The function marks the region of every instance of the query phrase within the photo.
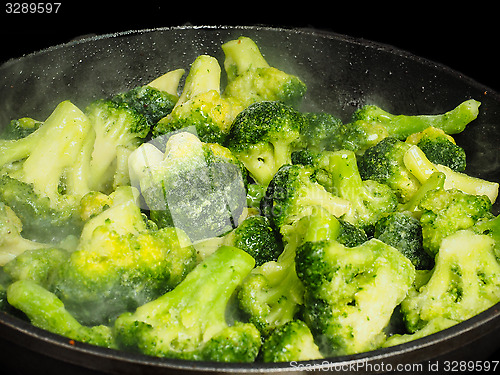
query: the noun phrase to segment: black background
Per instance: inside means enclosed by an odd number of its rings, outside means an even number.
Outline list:
[[[489,7],[482,2],[457,2],[444,5],[436,1],[432,3],[416,2],[400,2],[383,5],[379,2],[366,2],[355,1],[333,2],[323,1],[319,3],[301,0],[285,3],[253,2],[189,1],[180,2],[131,0],[125,1],[78,1],[58,0],[62,2],[58,14],[8,14],[6,7],[2,9],[1,28],[2,41],[0,60],[4,61],[88,34],[105,34],[119,31],[189,24],[196,25],[265,25],[287,27],[307,27],[328,30],[391,45],[448,66],[500,92],[500,77],[497,71],[499,64],[499,35],[497,10],[493,8],[494,2],[489,2]]]
[[[218,1],[144,1],[138,0],[112,1],[58,0],[62,2],[57,14],[8,14],[5,1],[2,5],[0,20],[1,39],[0,52],[0,62],[87,35],[110,33],[138,29],[185,25],[264,25],[284,27],[316,28],[387,44],[448,66],[481,83],[500,92],[500,76],[497,71],[500,64],[500,48],[497,9],[493,9],[495,2],[489,2],[488,6],[481,2],[451,2],[445,5],[436,1],[429,4],[421,2],[400,2],[383,5],[379,2],[363,3],[359,1],[329,2],[324,0],[320,3],[301,0],[286,3],[246,2],[237,1],[229,4]],[[493,359],[500,357],[498,352]]]

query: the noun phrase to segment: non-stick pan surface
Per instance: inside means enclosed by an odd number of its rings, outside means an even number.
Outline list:
[[[493,181],[500,181],[499,145],[500,97],[497,93],[451,69],[388,46],[320,31],[255,27],[183,27],[134,31],[85,39],[51,48],[7,62],[0,67],[0,126],[11,119],[26,116],[44,119],[60,101],[68,99],[82,108],[91,101],[147,82],[169,70],[188,67],[199,54],[210,54],[222,60],[221,43],[243,35],[255,39],[270,64],[301,77],[309,85],[302,109],[330,111],[347,121],[355,109],[364,104],[375,103],[394,113],[417,114],[433,114],[450,110],[464,100],[473,98],[482,102],[478,119],[456,139],[466,150],[468,157],[467,173]],[[399,370],[425,373],[436,369],[443,370],[447,360],[486,360],[500,345],[500,303],[474,318],[431,336],[398,346],[355,355],[308,362],[277,364],[220,364],[160,359],[81,344],[36,328],[16,317],[0,312],[0,357],[10,371],[45,373],[86,373],[145,374],[213,373],[305,373],[313,368],[325,372],[385,372]]]

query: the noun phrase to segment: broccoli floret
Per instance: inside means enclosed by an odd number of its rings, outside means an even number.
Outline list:
[[[262,185],[267,185],[280,167],[286,164],[291,164],[291,155],[297,145],[303,128],[306,123],[303,115],[291,107],[277,101],[264,101],[250,105],[237,115],[232,125],[227,141],[227,147],[240,159],[256,182]]]
[[[24,225],[22,234],[27,238],[47,242],[57,242],[69,235],[78,235],[82,225],[78,213],[78,204],[81,197],[89,191],[86,173],[94,139],[94,132],[85,114],[70,102],[66,101],[59,104],[41,127],[26,137],[16,140],[0,140],[0,167],[2,174],[0,178],[0,200],[13,209]]]
[[[349,150],[354,152],[358,155],[362,155],[367,149],[375,145],[385,138],[389,136],[387,129],[383,125],[360,120],[354,120],[341,127],[340,131],[337,137],[334,138],[331,146],[332,150]]]
[[[66,310],[64,305],[60,299],[54,294],[44,288],[32,280],[22,280],[12,283],[7,290],[7,297],[9,304],[23,312],[30,319],[31,323],[35,326],[80,342],[84,342],[95,345],[113,348],[115,347],[112,329],[106,325],[90,326],[91,327],[82,325]]]
[[[360,245],[368,240],[368,236],[364,230],[361,227],[354,225],[347,221],[342,219],[338,219],[340,225],[340,229],[336,239],[337,241],[347,247],[355,247]]]
[[[466,167],[466,154],[464,149],[456,144],[455,140],[451,136],[446,134],[443,130],[432,127],[429,127],[421,132],[410,135],[406,140],[407,143],[418,146],[432,163],[446,166],[457,172],[464,172]]]
[[[306,150],[317,152],[335,149],[335,145],[338,137],[342,134],[343,125],[341,120],[330,114],[325,112],[307,112],[302,114],[305,118],[306,122],[301,132],[300,147]]]
[[[158,137],[190,127],[194,127],[196,134],[203,142],[223,144],[226,138],[234,116],[232,105],[220,95],[220,78],[221,70],[219,64],[215,58],[207,55],[200,55],[192,64],[184,85],[182,93],[171,113],[160,120],[153,129],[153,136]]]
[[[262,185],[254,183],[252,183],[247,185],[247,205],[249,208],[253,208],[258,210],[260,207],[260,203],[262,199],[265,195],[267,188],[267,186]]]
[[[397,204],[397,199],[395,194],[387,185],[368,179],[362,180],[358,167],[355,153],[353,151],[344,150],[332,152],[324,152],[318,162],[318,166],[327,172],[331,180],[331,186],[327,186],[335,195],[350,202],[350,210],[342,216],[343,219],[367,231],[371,231],[374,225],[381,216],[385,213],[395,211]]]
[[[26,239],[21,236],[22,227],[22,223],[11,208],[0,202],[0,266],[3,266],[24,252],[29,250],[47,247],[48,245]]]
[[[422,227],[424,249],[432,256],[435,256],[441,245],[442,240],[448,236],[459,230],[470,228],[480,220],[492,217],[491,210],[492,205],[487,196],[481,196],[464,193],[456,189],[447,190],[443,189],[437,189],[427,193],[420,202],[419,207],[422,212],[420,220]]]
[[[374,230],[374,237],[397,249],[411,261],[417,270],[430,269],[434,266],[434,260],[424,251],[423,244],[423,240],[422,227],[420,221],[407,212],[393,212],[384,215],[376,222]]]
[[[101,191],[107,193],[112,191],[114,179],[117,172],[117,160],[119,150],[123,148],[135,149],[149,133],[150,127],[146,117],[125,101],[118,102],[113,100],[101,99],[93,102],[87,107],[85,111],[90,120],[95,131],[96,136],[89,169],[91,190]]]
[[[69,252],[60,248],[49,247],[26,251],[7,263],[4,267],[5,274],[8,274],[13,281],[22,280],[30,280],[35,282],[45,288],[49,288],[52,282],[52,279],[56,270],[66,262],[69,257]]]
[[[335,216],[340,217],[349,211],[352,208],[349,202],[330,193],[320,184],[314,180],[315,168],[299,165],[284,165],[277,172],[269,184],[265,195],[261,201],[261,211],[263,215],[269,218],[271,223],[277,231],[284,235],[288,232],[288,228],[296,221],[302,217],[310,215],[315,206],[321,207]]]
[[[451,189],[455,188],[472,195],[486,195],[493,204],[498,196],[499,183],[488,181],[468,175],[464,173],[454,171],[448,167],[430,162],[422,150],[417,145],[412,145],[407,151],[404,156],[404,163],[408,170],[423,184],[433,173],[438,172],[444,173],[446,178],[444,184],[444,189]]]
[[[122,314],[115,322],[116,337],[121,347],[153,356],[184,359],[230,362],[251,362],[255,360],[261,345],[260,333],[252,324],[239,322],[230,325],[226,319],[226,310],[232,294],[254,266],[254,259],[244,251],[228,246],[223,246],[194,268],[175,289],[140,307],[135,312]]]
[[[85,222],[98,215],[110,207],[113,203],[113,197],[114,193],[108,195],[101,192],[95,191],[91,191],[82,197],[80,201],[79,210],[80,218]],[[123,189],[120,187],[115,191],[120,191]]]
[[[269,261],[276,261],[283,250],[280,236],[271,226],[268,218],[261,216],[250,216],[244,220],[237,228],[228,234],[224,240],[224,244],[233,246],[245,251],[253,257],[256,262],[257,267]]]
[[[38,129],[39,127],[43,125],[43,122],[38,121],[28,117],[24,117],[16,120],[12,120],[0,133],[0,139],[9,140],[17,140],[23,138],[27,136]]]
[[[361,120],[375,124],[379,124],[387,129],[389,136],[404,140],[412,134],[420,132],[431,126],[442,130],[447,134],[456,134],[462,132],[468,124],[478,116],[478,109],[481,102],[471,99],[461,103],[455,108],[446,113],[435,115],[394,115],[389,113],[376,105],[367,105],[357,110],[353,116],[355,120]]]
[[[363,155],[358,158],[359,170],[360,174],[363,179],[370,179],[388,185],[397,194],[399,202],[407,202],[416,192],[420,186],[420,182],[406,167],[403,160],[406,152],[412,146],[393,137],[386,137],[375,145],[367,149]]]
[[[500,215],[498,216],[487,219],[480,220],[471,228],[475,233],[489,235],[495,242],[494,252],[497,258],[500,262]]]
[[[295,261],[297,273],[305,288],[303,318],[317,340],[322,353],[326,355],[344,355],[362,352],[377,348],[385,341],[384,329],[388,325],[394,310],[403,300],[412,284],[415,276],[415,270],[411,262],[396,249],[376,239],[371,239],[357,247],[347,248],[334,240],[327,240],[307,242],[298,247]]]
[[[445,238],[442,242],[436,257],[436,264],[427,283],[420,287],[410,289],[409,296],[401,303],[401,308],[408,331],[414,333],[430,324],[437,319],[447,319],[458,323],[471,317],[487,309],[500,301],[500,264],[497,260],[494,253],[495,242],[490,236],[477,234],[470,230],[461,230]]]
[[[296,276],[294,259],[295,255],[295,245],[287,245],[284,249],[277,261],[269,261],[254,269],[250,274],[243,282],[238,293],[238,299],[240,308],[248,318],[250,322],[254,324],[264,336],[269,335],[273,330],[294,319],[299,310],[302,303],[303,289],[301,282]]]
[[[225,56],[224,66],[228,79],[228,83],[222,95],[230,100],[242,109],[253,103],[261,101],[280,101],[290,105],[295,106],[299,104],[306,91],[306,85],[297,77],[270,66],[262,55],[258,47],[253,40],[247,37],[241,37],[237,39],[230,41],[222,45]]]
[[[324,358],[316,344],[310,330],[306,324],[300,320],[293,320],[276,329],[264,342],[261,349],[261,357],[264,362],[286,362],[311,360]]]
[[[242,165],[229,150],[217,144],[206,144],[191,133],[181,132],[173,135],[168,139],[164,153],[151,144],[147,143],[138,148],[129,159],[132,171],[134,185],[139,186],[152,219],[160,228],[172,226],[182,229],[194,241],[224,235],[236,227],[243,209],[246,205],[246,171]]]
[[[114,193],[113,205],[85,223],[77,249],[57,271],[50,289],[62,300],[69,312],[83,324],[107,324],[123,312],[132,311],[138,306],[155,298],[178,285],[194,266],[196,259],[195,251],[186,235],[176,228],[167,228],[159,230],[149,229],[139,208],[136,204],[131,188],[124,187]]]
[[[179,97],[155,88],[148,85],[136,87],[126,92],[115,95],[112,99],[112,101],[118,104],[127,104],[132,109],[145,117],[148,127],[151,128],[161,119],[171,113]]]
[[[343,230],[339,220],[325,209],[318,206],[310,207],[309,213],[292,223],[283,238],[285,246],[283,251],[276,261],[270,261],[254,269],[244,281],[238,294],[238,298],[241,310],[247,315],[250,322],[256,325],[264,336],[270,335],[274,330],[295,319],[302,306],[304,289],[296,274],[295,259],[296,248],[305,241],[312,241],[330,239],[335,239]]]

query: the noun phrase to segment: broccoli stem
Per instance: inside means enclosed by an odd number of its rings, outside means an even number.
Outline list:
[[[404,140],[411,134],[420,132],[431,126],[437,128],[441,129],[447,134],[456,134],[462,132],[467,124],[478,117],[480,102],[472,99],[463,102],[453,109],[445,113],[437,115],[417,115],[413,116],[405,115],[393,115],[376,106],[369,105],[360,109],[356,115],[357,117],[366,121],[381,123],[388,131],[390,135],[399,139]]]
[[[176,107],[203,93],[213,90],[220,92],[220,82],[221,70],[218,61],[213,57],[206,55],[201,55],[192,63],[180,97],[176,105]]]
[[[92,130],[90,122],[84,113],[69,101],[64,101],[58,105],[39,130],[27,137],[45,141],[33,143],[26,141],[28,146],[37,146],[32,148],[20,171],[15,172],[13,176],[27,183],[33,184],[35,191],[46,195],[56,205],[60,196],[59,191],[61,180],[67,171],[73,169],[82,158],[82,149],[87,141],[87,137]],[[80,194],[86,192],[86,186],[81,190],[81,184],[77,183],[77,178],[73,175],[72,187],[76,188]],[[75,192],[67,191],[68,195]]]
[[[228,75],[228,79],[232,80],[246,71],[269,67],[268,64],[262,55],[257,45],[250,38],[244,37],[239,38],[228,42],[222,45],[225,56],[224,67]]]
[[[434,173],[439,172],[444,173],[446,177],[444,184],[446,190],[455,188],[468,194],[477,195],[486,195],[493,204],[498,196],[499,183],[491,182],[462,173],[454,171],[448,167],[431,163],[422,150],[417,146],[413,145],[405,154],[403,160],[406,167],[423,185]]]
[[[427,192],[440,188],[444,188],[445,179],[446,177],[444,173],[440,172],[435,172],[420,186],[416,193],[412,196],[410,200],[403,205],[399,207],[399,211],[407,211],[413,214],[418,216],[417,211],[418,213],[419,208],[418,207],[420,202]]]
[[[104,326],[97,326],[89,327],[81,325],[65,308],[61,300],[55,295],[33,281],[27,280],[20,280],[11,284],[7,290],[7,297],[9,304],[20,310],[27,315],[33,325],[51,332],[62,335],[75,340],[101,346],[110,347],[115,347],[111,328]]]
[[[335,193],[341,197],[351,202],[359,200],[359,193],[364,190],[363,182],[359,173],[355,154],[351,151],[344,150],[325,154],[329,156],[320,161],[320,166],[327,170],[331,176]]]
[[[190,359],[204,359],[203,347],[212,339],[224,330],[229,327],[226,321],[226,307],[233,293],[242,280],[246,277],[255,265],[255,260],[247,253],[237,248],[230,246],[223,246],[195,267],[177,287],[171,291],[156,299],[137,308],[136,312],[123,314],[115,321],[115,331],[119,342],[125,347],[136,348],[145,354],[168,357]]]
[[[185,73],[185,69],[175,69],[177,70],[170,71],[155,79],[146,85],[168,93],[175,96],[178,96],[178,89],[180,80]]]

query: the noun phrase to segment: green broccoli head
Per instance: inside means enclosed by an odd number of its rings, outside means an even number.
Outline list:
[[[315,168],[299,165],[284,165],[277,172],[269,184],[265,195],[261,201],[261,210],[264,216],[268,217],[275,229],[284,235],[293,224],[302,217],[310,215],[312,211],[315,207],[321,207],[333,215],[339,217],[348,212],[351,208],[350,203],[346,200],[333,195],[314,179]]]
[[[161,357],[196,360],[239,362],[254,362],[260,348],[261,342],[259,331],[251,323],[236,323],[230,326],[226,319],[226,310],[232,294],[254,266],[254,259],[245,252],[234,247],[222,246],[194,269],[176,288],[152,301],[137,308],[134,312],[122,314],[115,322],[115,330],[118,341],[121,347],[147,354]]]
[[[371,231],[379,218],[385,213],[394,211],[397,205],[397,198],[391,188],[386,185],[370,179],[362,180],[358,167],[355,153],[353,151],[344,150],[332,152],[324,152],[320,158],[317,166],[326,171],[331,180],[331,184],[328,189],[337,196],[350,202],[350,210],[342,216],[343,219],[365,230]]]
[[[387,129],[383,125],[360,120],[354,120],[341,127],[340,131],[337,137],[333,138],[331,146],[332,150],[349,150],[354,152],[358,155],[362,155],[367,149],[375,145],[385,138],[389,136]]]
[[[374,237],[397,249],[412,262],[416,269],[420,270],[433,268],[434,263],[433,258],[428,255],[424,250],[423,243],[422,227],[419,220],[417,219],[408,212],[394,212],[383,215],[377,222],[374,229]]]
[[[227,235],[224,243],[238,248],[245,251],[255,259],[257,267],[269,261],[277,260],[283,249],[280,236],[275,231],[266,217],[257,215],[248,217],[239,224],[237,228]]]
[[[104,226],[95,228],[90,242],[81,244],[80,249],[71,254],[70,258],[57,272],[52,288],[72,314],[80,321],[86,324],[107,324],[123,312],[133,310],[137,307],[155,298],[176,286],[194,266],[195,258],[194,248],[185,244],[189,241],[175,228],[167,228],[152,232],[147,231],[134,235],[120,235]]]
[[[283,238],[285,245],[284,249],[276,261],[269,261],[254,269],[244,281],[238,294],[238,298],[241,310],[245,313],[250,321],[257,326],[264,336],[268,336],[274,331],[285,324],[295,319],[300,312],[303,301],[304,288],[296,273],[295,256],[297,247],[305,241],[315,241],[343,237],[344,229],[336,217],[320,206],[310,207],[310,213],[293,222]]]
[[[387,185],[395,191],[400,202],[407,202],[416,192],[420,186],[420,182],[406,167],[404,163],[404,156],[410,145],[393,137],[387,137],[375,145],[367,149],[363,155],[358,159],[360,176],[364,179],[370,179]]]
[[[428,192],[420,202],[419,207],[422,211],[420,222],[422,226],[424,248],[431,256],[435,256],[439,250],[442,240],[448,236],[459,230],[470,228],[480,220],[492,217],[491,210],[492,205],[487,196],[480,196],[468,194],[456,189],[449,190],[441,189],[437,189]]]
[[[412,134],[420,132],[431,126],[442,130],[447,134],[456,134],[462,132],[468,124],[478,116],[480,102],[471,99],[461,103],[455,108],[443,114],[431,115],[395,115],[390,113],[375,105],[367,105],[357,110],[353,116],[355,120],[362,120],[370,123],[379,124],[387,129],[389,136],[394,137],[400,140],[404,140]]]
[[[124,188],[113,194],[113,204],[101,213],[86,222],[77,248],[70,257],[57,271],[50,287],[63,302],[68,310],[81,322],[87,324],[106,324],[125,311],[131,311],[138,306],[155,298],[176,286],[194,266],[196,258],[194,249],[185,234],[176,228],[168,228],[157,230],[148,228],[129,188]]]
[[[10,305],[23,312],[34,326],[41,328],[77,341],[105,347],[116,348],[112,330],[109,326],[102,325],[94,326],[85,326],[78,322],[66,309],[62,301],[57,296],[34,281],[28,279],[24,279],[13,282],[7,289],[7,298]]]
[[[277,261],[269,261],[254,269],[241,285],[238,294],[239,307],[248,318],[249,321],[255,325],[264,336],[268,336],[272,331],[295,318],[299,311],[302,304],[303,296],[303,287],[295,272],[295,265],[294,261],[295,253],[295,245],[287,245]]]
[[[421,132],[410,135],[405,142],[418,146],[432,163],[447,166],[452,170],[458,172],[464,172],[466,167],[466,154],[464,149],[456,144],[454,140],[451,136],[446,134],[443,130],[432,127],[429,127]]]
[[[337,235],[336,240],[340,243],[347,247],[355,247],[360,245],[368,240],[368,236],[362,228],[342,219],[337,219],[340,225],[340,229]]]
[[[457,323],[467,319],[487,309],[500,301],[500,265],[495,256],[494,252],[495,240],[489,236],[477,234],[470,230],[460,230],[443,239],[436,257],[436,264],[427,283],[420,287],[411,289],[408,296],[401,304],[401,308],[407,328],[411,333],[417,332],[438,319],[446,319]]]
[[[319,152],[333,149],[336,141],[342,132],[343,126],[341,120],[331,114],[324,112],[307,112],[303,114],[306,122],[301,132],[299,144],[302,149],[314,152]]]
[[[495,245],[494,250],[497,259],[500,259],[500,214],[499,216],[483,219],[477,222],[472,229],[475,233],[488,235],[495,241]]]
[[[234,117],[233,107],[230,102],[220,95],[220,67],[216,59],[207,55],[200,55],[192,64],[184,85],[182,93],[171,113],[161,119],[155,126],[152,133],[154,137],[158,137],[182,130],[194,126],[196,134],[203,142],[223,144],[225,140]]]
[[[178,96],[156,88],[149,85],[139,86],[120,94],[113,96],[112,101],[119,104],[126,103],[131,108],[145,117],[147,124],[150,129],[161,119],[171,113],[178,99]]]
[[[49,247],[25,251],[14,259],[5,264],[4,269],[5,273],[8,274],[13,281],[22,280],[31,280],[44,287],[49,288],[52,282],[53,277],[58,268],[62,266],[69,258],[69,252],[60,248]]]
[[[27,239],[41,243],[56,243],[62,240],[68,236],[74,236],[80,234],[83,224],[78,212],[78,205],[76,197],[70,196],[66,197],[62,196],[58,199],[59,207],[56,206],[50,198],[41,194],[37,194],[32,185],[5,175],[0,178],[0,200],[11,208],[22,223],[20,227],[20,233]]]
[[[290,107],[280,102],[272,101],[264,101],[250,105],[237,115],[232,125],[227,141],[227,147],[240,159],[256,182],[262,185],[267,185],[280,167],[291,162],[291,155],[301,135],[302,130],[306,122],[302,114]]]
[[[306,324],[302,321],[297,319],[289,322],[277,328],[264,342],[261,349],[261,357],[264,362],[286,362],[311,360],[324,358],[314,340],[313,335]]]
[[[229,150],[217,144],[207,144],[191,133],[182,132],[173,135],[168,139],[164,153],[148,142],[142,145],[129,157],[133,184],[139,186],[152,219],[160,228],[174,226],[184,230],[193,241],[219,236],[227,233],[236,227],[243,209],[246,205],[246,170]]]
[[[270,66],[264,58],[255,42],[247,37],[241,37],[221,45],[225,55],[224,67],[228,78],[228,82],[223,95],[242,109],[256,102],[263,101],[280,101],[293,106],[298,105],[306,91],[306,85],[297,77]]]
[[[394,310],[405,297],[415,277],[415,270],[411,262],[396,249],[376,239],[372,239],[356,247],[347,248],[336,241],[325,240],[305,243],[298,247],[295,261],[298,276],[305,288],[303,317],[320,344],[321,351],[326,355],[342,355],[358,353],[376,348],[385,340],[384,328],[388,325]]]

